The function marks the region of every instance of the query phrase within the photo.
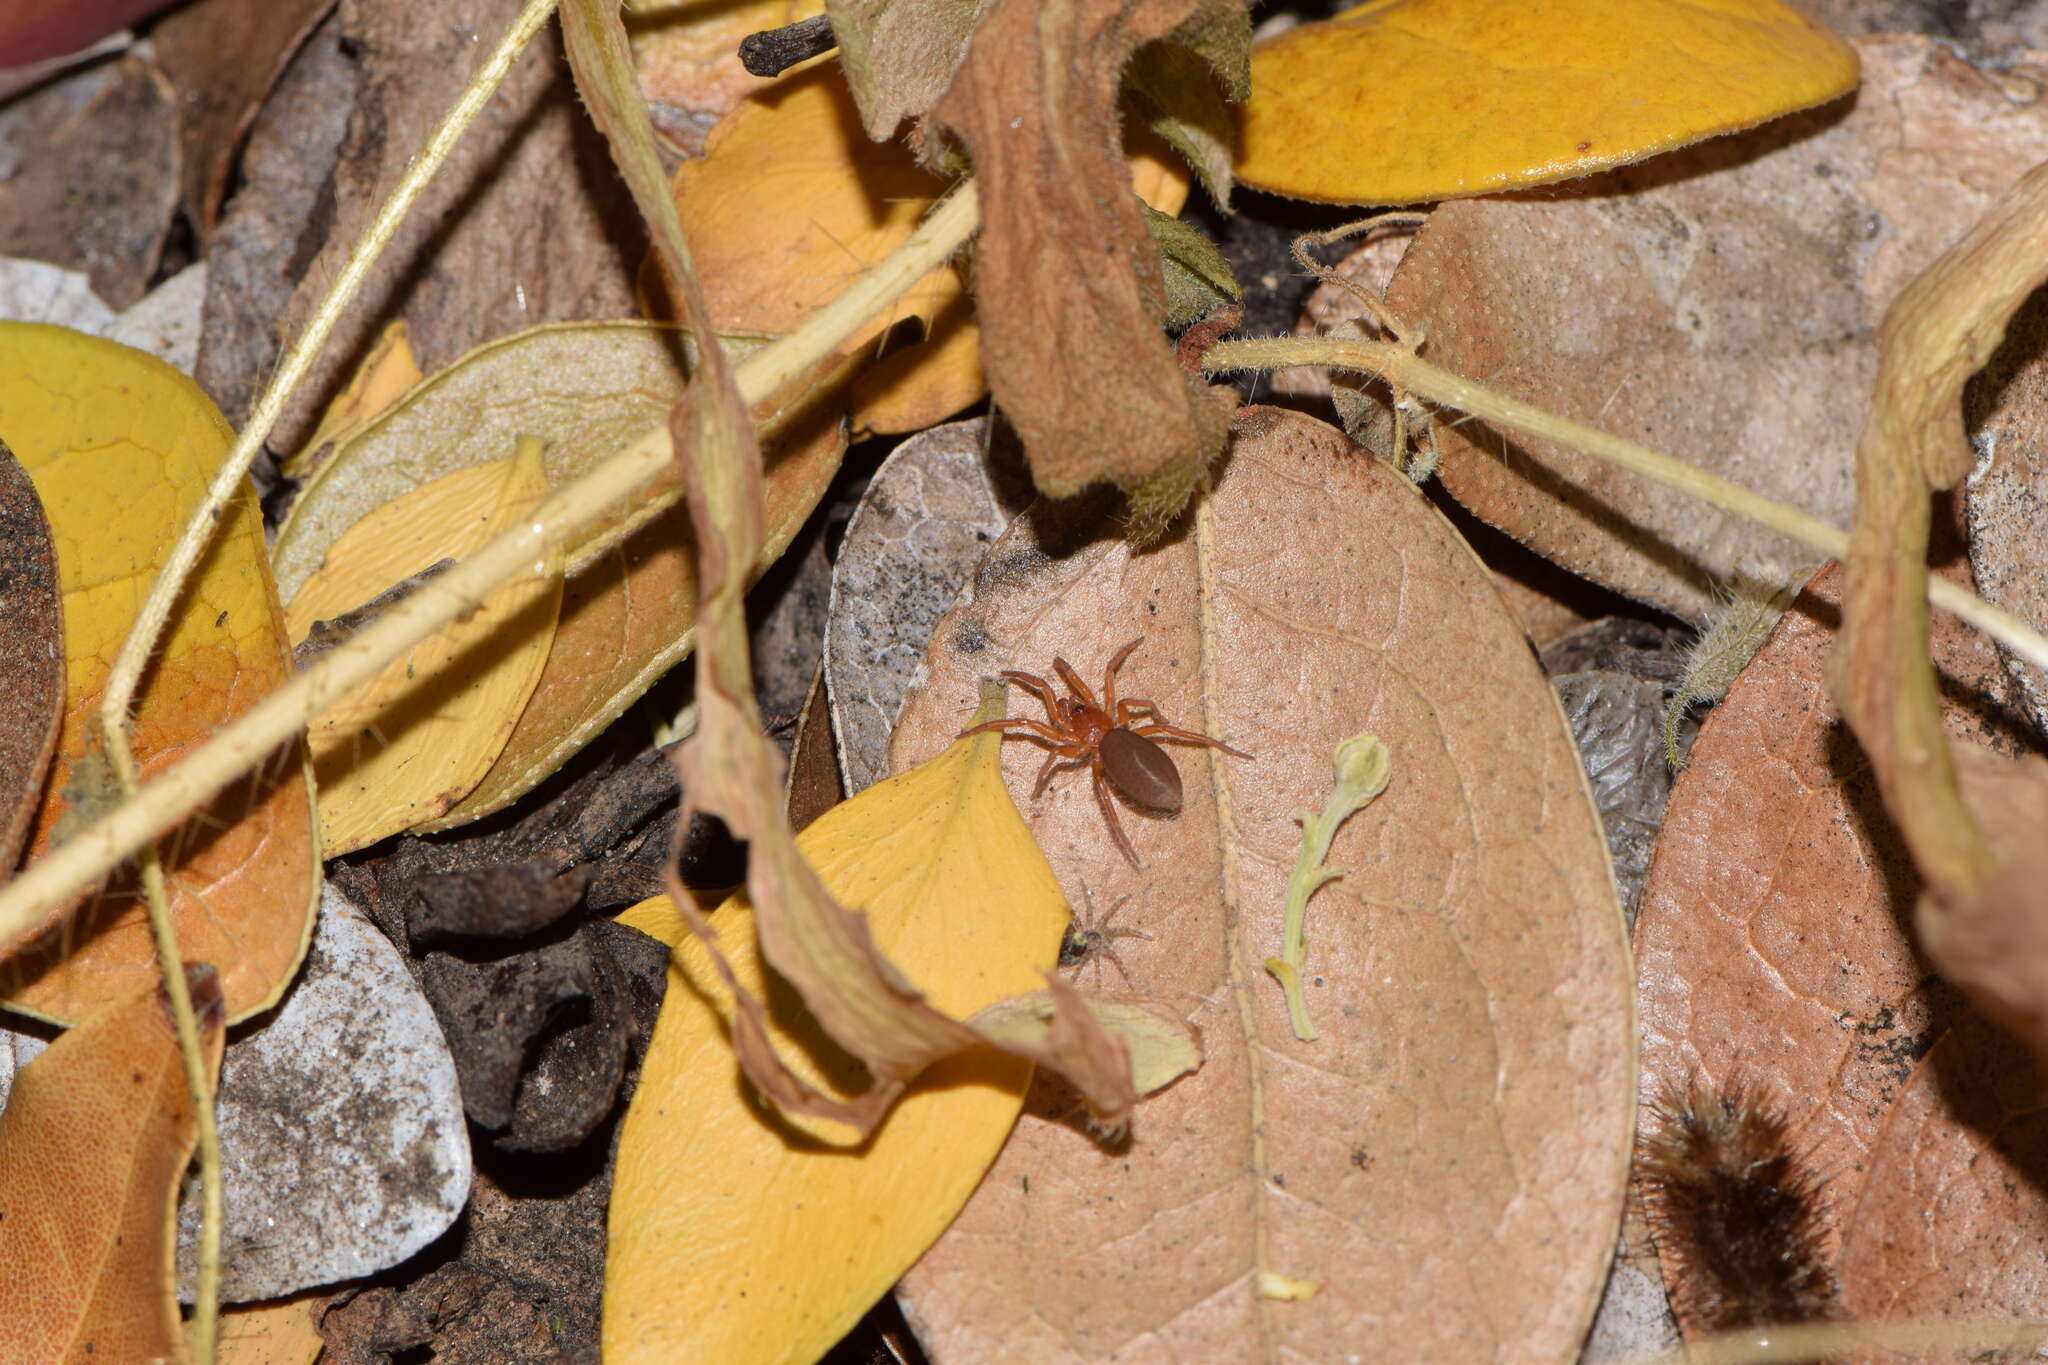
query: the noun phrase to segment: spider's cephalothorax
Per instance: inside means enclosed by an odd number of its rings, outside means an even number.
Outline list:
[[[1180,774],[1159,740],[1203,745],[1243,759],[1252,757],[1214,738],[1168,724],[1152,701],[1116,697],[1115,674],[1142,641],[1133,640],[1114,654],[1105,671],[1101,701],[1063,658],[1054,658],[1053,670],[1069,691],[1060,697],[1043,676],[1007,669],[1000,676],[1035,694],[1046,708],[1047,722],[1012,717],[972,727],[963,734],[994,730],[1043,744],[1051,751],[1033,790],[1041,795],[1056,769],[1069,766],[1089,766],[1096,798],[1115,843],[1135,867],[1140,863],[1122,828],[1109,795],[1112,790],[1132,807],[1162,816],[1179,814],[1183,795]]]

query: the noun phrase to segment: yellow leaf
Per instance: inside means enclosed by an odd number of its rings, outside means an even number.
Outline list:
[[[0,1359],[19,1362],[184,1360],[172,1268],[178,1187],[198,1132],[169,1010],[157,986],[145,981],[60,1038],[16,1076],[0,1124],[0,1265],[7,1266],[0,1307]],[[197,965],[185,969],[208,1068],[217,1068],[224,1036],[220,982],[212,967]]]
[[[612,1194],[604,1344],[607,1361],[812,1362],[838,1339],[943,1230],[998,1152],[1019,1111],[1031,1067],[992,1048],[977,1048],[939,1063],[914,1084],[869,1143],[855,1152],[824,1148],[765,1115],[742,1077],[727,1035],[732,1005],[702,943],[689,936],[667,898],[656,898],[620,917],[674,946],[670,985],[622,1136]],[[1001,783],[994,735],[959,740],[933,760],[831,809],[796,838],[798,847],[835,897],[864,913],[876,945],[940,1010],[958,1017],[1038,986],[1055,961],[1068,917],[1061,893]],[[766,984],[756,952],[751,908],[742,894],[711,918],[739,982],[767,1000],[775,1043],[810,1082],[850,1096],[868,1083],[820,1033],[786,986]]]
[[[260,1303],[221,1306],[216,1365],[314,1365],[326,1343],[316,1324],[316,1312],[328,1296],[328,1291],[314,1291],[283,1299]],[[186,1324],[189,1341],[191,1324]]]
[[[331,858],[443,814],[476,786],[497,759],[541,676],[555,633],[563,586],[558,558],[492,594],[478,608],[389,665],[373,682],[316,717],[309,732],[318,783],[323,847]],[[307,641],[316,622],[341,617],[446,558],[459,559],[520,522],[549,491],[538,440],[523,437],[514,455],[436,479],[370,513],[337,539],[288,607],[288,626],[294,645]]]
[[[285,475],[303,481],[314,469],[313,459],[324,446],[345,442],[400,399],[423,378],[411,348],[406,321],[402,318],[391,323],[377,340],[344,390],[331,402],[317,429],[298,452],[282,460],[280,468]]]
[[[635,321],[544,325],[486,343],[439,371],[321,463],[281,527],[271,553],[280,589],[290,601],[341,534],[380,508],[446,475],[501,459],[520,434],[535,434],[547,443],[541,459],[552,489],[558,490],[667,417],[686,389],[688,341],[673,328]],[[673,487],[653,489],[622,516],[582,535],[571,548],[556,633],[541,677],[495,764],[460,803],[422,828],[446,828],[505,807],[553,772],[690,652],[694,642],[696,594],[689,516]],[[843,425],[826,404],[810,404],[794,415],[756,411],[766,452],[766,543],[757,575],[792,541],[836,472],[847,441]],[[723,337],[728,353],[740,357],[762,344],[760,337]]]
[[[1361,205],[1411,203],[1556,181],[1620,165],[1835,98],[1856,85],[1858,61],[1848,45],[1778,0],[1374,0],[1323,22],[1301,25],[1253,50],[1251,99],[1243,108],[1237,177],[1249,186],[1306,199]]]
[[[946,179],[923,169],[901,144],[872,142],[864,135],[851,93],[836,67],[797,70],[743,102],[710,133],[703,157],[683,162],[671,186],[716,327],[722,330],[786,333],[909,236],[948,185]],[[948,264],[915,286],[894,312],[877,319],[848,341],[849,350],[874,343],[891,325],[913,317],[927,328],[927,341],[885,361],[891,374],[879,385],[856,389],[855,430],[884,434],[920,429],[974,402],[985,390],[977,336],[960,271]],[[1131,157],[1134,190],[1154,208],[1171,215],[1184,203],[1189,183],[1163,144],[1146,134]]]
[[[55,762],[32,837],[30,859],[48,851],[60,829],[96,817],[114,795],[109,768],[88,756],[87,731],[114,660],[158,569],[228,450],[232,433],[209,399],[184,375],[139,351],[58,327],[0,322],[0,434],[31,476],[50,520],[65,604],[66,708]],[[250,778],[233,784],[184,831],[162,841],[174,918],[186,960],[212,962],[219,969],[231,1022],[270,1007],[290,981],[308,939],[320,883],[310,780],[296,743]],[[286,681],[292,672],[255,497],[245,481],[165,634],[136,703],[133,746],[145,781]],[[13,1008],[62,1022],[80,1019],[157,975],[156,954],[138,893],[118,881],[75,912],[64,931],[14,945],[0,976],[0,991]]]

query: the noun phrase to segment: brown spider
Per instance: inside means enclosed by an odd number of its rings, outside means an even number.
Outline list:
[[[1114,655],[1105,670],[1101,703],[1066,660],[1056,657],[1052,666],[1070,695],[1058,697],[1045,677],[1010,669],[999,676],[1035,694],[1046,708],[1048,722],[1011,717],[968,728],[962,735],[994,730],[1042,744],[1052,750],[1036,781],[1034,797],[1042,794],[1057,768],[1072,766],[1089,766],[1096,799],[1116,845],[1136,868],[1140,862],[1123,831],[1110,798],[1111,790],[1135,809],[1167,816],[1177,815],[1182,807],[1182,782],[1176,766],[1155,738],[1212,747],[1239,758],[1253,757],[1213,738],[1169,724],[1151,700],[1116,698],[1115,674],[1142,641],[1133,639]]]

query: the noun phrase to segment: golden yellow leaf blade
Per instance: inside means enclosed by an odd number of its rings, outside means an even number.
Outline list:
[[[330,403],[317,428],[298,452],[282,460],[280,468],[287,476],[302,481],[312,472],[314,459],[325,446],[345,442],[400,399],[424,378],[411,348],[407,324],[402,317],[387,326],[342,392]]]
[[[613,1188],[606,1289],[605,1354],[609,1361],[811,1362],[839,1338],[944,1229],[1000,1149],[1021,1106],[1031,1067],[990,1047],[961,1054],[936,1065],[913,1086],[867,1145],[853,1152],[820,1146],[766,1117],[740,1073],[727,1033],[732,1005],[706,952],[664,897],[621,916],[675,947],[670,986],[622,1136]],[[1044,984],[1069,918],[1059,888],[1001,785],[993,734],[957,742],[932,761],[831,809],[797,838],[798,846],[836,898],[865,912],[877,946],[940,1009],[959,1016]],[[808,1080],[848,1093],[867,1083],[818,1032],[785,986],[767,984],[756,952],[751,908],[740,895],[712,917],[741,985],[767,998],[775,1043]]]
[[[441,815],[472,790],[496,761],[541,677],[554,636],[563,588],[557,561],[496,591],[473,613],[446,628],[385,669],[372,683],[319,715],[308,731],[320,793],[322,841],[327,856],[342,854]],[[522,440],[516,454],[444,476],[378,508],[337,539],[288,607],[288,625],[294,644],[306,642],[315,624],[355,610],[446,558],[458,559],[520,522],[549,492],[538,441]]]
[[[1324,22],[1302,25],[1253,50],[1251,100],[1243,107],[1237,177],[1255,188],[1312,200],[1363,205],[1412,203],[1546,183],[1598,171],[1830,100],[1855,87],[1859,67],[1852,48],[1777,0],[1375,0]]]
[[[0,434],[28,472],[49,517],[64,602],[67,699],[56,759],[31,836],[29,859],[49,851],[61,823],[91,819],[113,793],[106,764],[87,762],[87,732],[117,653],[160,565],[228,450],[232,432],[208,398],[185,375],[141,352],[59,327],[0,322]],[[234,784],[201,814],[194,833],[173,835],[162,844],[174,920],[186,959],[216,964],[232,1021],[269,1007],[289,982],[309,937],[320,874],[309,773],[296,743],[251,778]],[[144,781],[266,696],[291,674],[258,508],[245,482],[168,628],[137,701],[131,741]],[[156,955],[139,894],[120,882],[78,907],[62,931],[1,946],[0,992],[14,1009],[63,1022],[77,1021],[158,975]]]

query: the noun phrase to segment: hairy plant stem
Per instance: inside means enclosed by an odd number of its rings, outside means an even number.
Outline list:
[[[1206,354],[1203,368],[1212,373],[1241,369],[1269,370],[1302,365],[1322,365],[1376,374],[1428,400],[1612,463],[1785,535],[1836,559],[1848,555],[1849,534],[1812,517],[1656,450],[1509,398],[1425,361],[1398,343],[1334,337],[1223,341]],[[1965,621],[2036,665],[2048,669],[2048,639],[2016,616],[1943,579],[1933,576],[1928,583],[1928,601]]]
[[[437,127],[352,251],[339,276],[286,353],[157,576],[113,664],[93,722],[128,805],[139,789],[129,733],[136,693],[175,603],[217,532],[228,504],[243,490],[245,477],[290,397],[322,349],[365,278],[448,155],[501,84],[514,60],[551,16],[557,0],[530,0]],[[193,1357],[201,1365],[212,1365],[217,1348],[220,1223],[221,1207],[219,1150],[212,1084],[191,1004],[162,867],[153,847],[138,846],[145,901],[198,1124],[197,1154],[201,1199],[195,1299],[190,1336]]]
[[[542,561],[549,546],[559,544],[674,467],[672,446],[665,423],[647,431],[578,481],[565,486],[537,508],[528,524],[498,537],[397,605],[379,621],[240,716],[81,833],[34,864],[0,891],[0,940],[22,932],[160,836],[301,731],[310,718],[497,589]],[[862,325],[894,304],[908,289],[958,249],[979,225],[978,199],[970,182],[955,191],[898,250],[855,280],[840,297],[808,317],[802,327],[737,364],[735,374],[741,393],[753,405],[775,397],[831,358]]]

